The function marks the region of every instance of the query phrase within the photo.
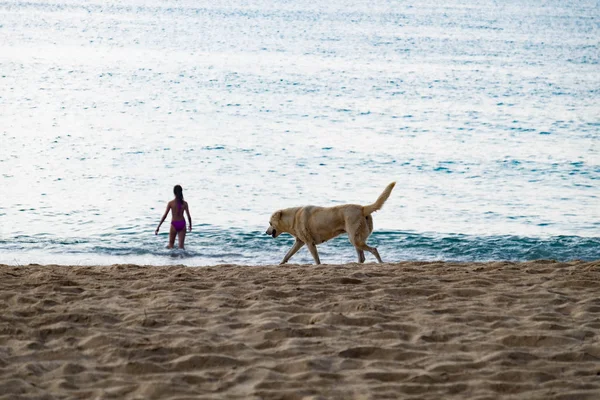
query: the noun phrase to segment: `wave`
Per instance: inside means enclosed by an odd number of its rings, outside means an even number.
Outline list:
[[[212,227],[206,227],[188,235],[186,250],[166,249],[166,234],[157,237],[146,234],[126,235],[94,235],[84,238],[56,238],[49,235],[19,236],[11,240],[0,240],[0,263],[14,264],[16,259],[36,263],[48,263],[48,260],[66,259],[66,263],[75,258],[86,259],[91,263],[142,262],[157,264],[178,261],[188,265],[243,264],[277,264],[293,243],[293,238],[288,235],[273,239],[262,232],[238,229],[223,230]],[[404,260],[478,262],[506,260],[513,261],[525,261],[539,259],[553,259],[559,261],[600,259],[600,237],[556,236],[541,238],[510,235],[482,236],[459,234],[445,234],[396,231],[380,231],[373,233],[369,240],[370,244],[378,248],[384,260],[392,262]],[[319,246],[322,261],[326,263],[355,262],[355,252],[345,236],[341,236]],[[299,263],[311,263],[312,259],[307,251],[301,251],[291,261]],[[372,261],[367,254],[367,261]]]

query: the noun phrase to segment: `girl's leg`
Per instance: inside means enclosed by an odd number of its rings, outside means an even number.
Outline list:
[[[178,232],[178,235],[179,249],[184,249],[184,243],[186,235],[186,229],[182,229],[182,230]]]
[[[174,247],[175,237],[177,232],[172,224],[170,224],[169,241],[167,248],[171,249]]]

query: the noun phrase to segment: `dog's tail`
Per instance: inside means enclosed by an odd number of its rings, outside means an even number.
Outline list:
[[[368,216],[374,212],[380,210],[383,206],[386,201],[389,197],[396,183],[392,181],[385,189],[378,198],[375,203],[363,207],[363,215]]]

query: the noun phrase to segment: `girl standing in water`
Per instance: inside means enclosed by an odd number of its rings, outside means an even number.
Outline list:
[[[189,223],[189,231],[192,232],[192,221],[189,210],[188,203],[183,199],[182,188],[179,184],[174,187],[175,199],[171,200],[167,205],[166,210],[154,234],[157,235],[162,224],[171,210],[172,214],[172,218],[169,237],[169,244],[167,248],[172,249],[174,246],[175,236],[178,236],[179,249],[184,249],[184,244],[186,233],[186,222],[183,214],[185,209]]]

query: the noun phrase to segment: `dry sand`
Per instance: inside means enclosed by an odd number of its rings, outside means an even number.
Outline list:
[[[100,267],[64,266],[0,266],[0,399],[375,399],[379,398],[450,399],[600,399],[600,261],[559,263],[548,261],[521,263],[502,262],[479,264],[405,262],[394,264],[299,266],[142,267],[131,265]]]

